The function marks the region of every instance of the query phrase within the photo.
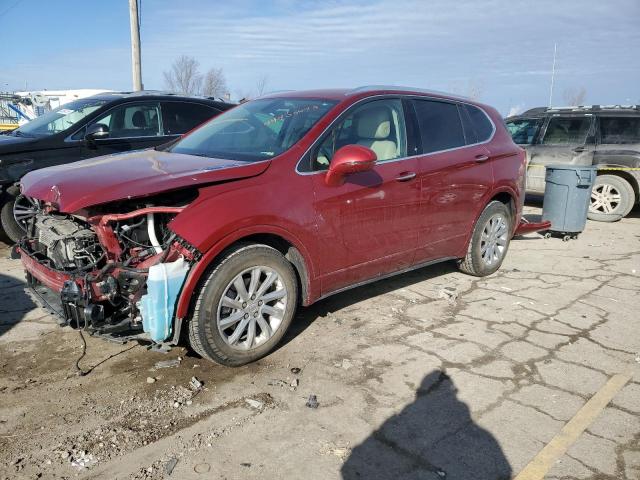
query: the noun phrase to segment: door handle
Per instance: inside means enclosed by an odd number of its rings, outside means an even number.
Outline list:
[[[484,162],[488,160],[490,158],[486,155],[482,154],[478,155],[476,155],[475,160],[477,162]]]
[[[408,181],[416,177],[416,173],[414,172],[405,172],[396,177],[396,181],[403,182]]]
[[[585,151],[585,147],[583,146],[579,146],[575,148],[574,147],[573,152],[578,153],[584,152]]]

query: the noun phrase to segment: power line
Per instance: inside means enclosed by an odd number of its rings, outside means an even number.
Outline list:
[[[17,0],[15,3],[10,6],[0,13],[0,17],[4,16],[6,14],[20,3],[23,1],[21,0]]]

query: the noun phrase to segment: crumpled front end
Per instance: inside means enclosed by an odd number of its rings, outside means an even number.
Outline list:
[[[183,199],[177,199],[178,206],[163,206],[126,202],[111,206],[117,213],[96,210],[81,216],[58,212],[50,204],[32,219],[26,236],[18,246],[31,291],[38,302],[59,316],[61,324],[89,331],[93,334],[120,341],[134,338],[150,340],[157,343],[177,341],[180,329],[174,327],[174,306],[188,272],[201,255],[199,251],[172,232],[169,227],[170,221],[185,208]]]

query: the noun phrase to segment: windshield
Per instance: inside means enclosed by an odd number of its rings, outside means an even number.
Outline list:
[[[517,119],[506,122],[507,128],[513,139],[514,143],[521,145],[531,145],[542,122],[542,119],[538,118],[530,118],[528,119]]]
[[[337,102],[319,99],[274,98],[276,99],[260,99],[242,104],[215,118],[179,141],[169,150],[173,152],[210,157],[214,157],[251,162],[269,159],[286,151],[302,138]]]
[[[31,136],[46,136],[55,134],[68,129],[87,116],[98,109],[105,104],[108,100],[88,99],[82,99],[65,104],[30,121],[12,132],[13,134]]]

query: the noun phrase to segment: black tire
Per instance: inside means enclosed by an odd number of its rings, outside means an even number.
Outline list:
[[[254,361],[265,356],[276,347],[288,329],[296,310],[298,295],[298,284],[294,268],[279,251],[269,246],[256,244],[242,244],[231,250],[212,269],[207,275],[204,283],[199,290],[193,313],[188,323],[188,338],[191,347],[202,357],[226,366],[237,367]],[[253,348],[241,350],[230,345],[218,328],[218,311],[222,298],[228,291],[231,282],[239,275],[256,266],[266,267],[276,272],[280,281],[286,292],[286,305],[279,325],[272,336]],[[235,325],[236,329],[242,323],[242,319]],[[256,326],[256,332],[259,327],[262,335],[262,327]]]
[[[605,174],[597,176],[593,186],[592,196],[587,217],[591,220],[605,222],[613,222],[619,220],[629,214],[633,207],[635,202],[635,193],[631,184],[625,179],[616,175]],[[615,194],[619,195],[619,201],[615,202],[609,203],[609,207],[613,207],[609,212],[605,212],[605,208],[601,203],[597,203],[595,197],[602,189],[607,187]]]
[[[481,277],[490,275],[499,269],[507,253],[510,242],[512,229],[512,221],[510,209],[504,203],[497,201],[492,201],[487,205],[477,221],[467,251],[466,256],[458,262],[459,269],[465,273],[475,276]],[[488,228],[491,221],[500,217],[506,226],[506,233],[503,240],[502,235],[499,242],[504,242],[503,249],[498,251],[495,256],[489,255],[493,263],[489,263],[483,257],[483,251],[486,243],[483,237],[484,228]]]
[[[2,198],[2,205],[0,209],[0,223],[5,234],[12,242],[16,243],[25,235],[25,230],[15,221],[13,210],[16,198],[19,194],[17,187],[9,187],[6,191]]]

